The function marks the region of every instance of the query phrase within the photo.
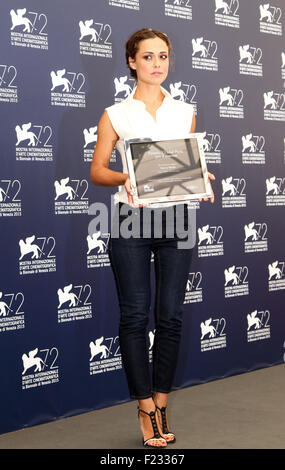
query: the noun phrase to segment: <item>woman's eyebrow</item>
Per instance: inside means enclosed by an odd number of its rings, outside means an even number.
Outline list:
[[[154,52],[150,51],[145,51],[142,53],[154,54]],[[161,51],[158,53],[167,53],[167,51]]]

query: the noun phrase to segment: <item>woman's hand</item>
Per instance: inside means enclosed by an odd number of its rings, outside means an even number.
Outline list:
[[[125,187],[126,193],[127,191],[128,202],[131,207],[134,207],[133,194],[134,194],[131,183],[129,177],[127,177],[127,178],[124,185]]]
[[[127,193],[128,199],[128,204],[132,207],[134,208],[139,207],[143,207],[143,204],[137,205],[134,202],[133,197],[134,193],[132,185],[128,176],[127,178],[124,185]]]
[[[214,193],[211,185],[210,180],[215,180],[215,176],[213,174],[208,172],[208,179],[207,183],[210,184],[211,189],[211,193],[210,202],[213,203],[214,203]],[[204,201],[206,202],[210,199],[208,198],[203,198]],[[200,198],[199,201],[200,202],[202,201],[202,198]]]

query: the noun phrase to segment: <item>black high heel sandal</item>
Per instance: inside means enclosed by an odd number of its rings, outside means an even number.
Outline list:
[[[169,437],[173,436],[173,439],[168,440],[166,439],[167,444],[171,444],[175,442],[176,442],[176,438],[174,434],[173,433],[169,431],[167,424],[166,417],[166,407],[163,407],[159,408],[156,404],[156,409],[160,411],[161,417],[162,432],[166,437],[170,436]]]
[[[140,412],[144,413],[150,417],[151,422],[154,434],[153,437],[149,438],[145,440],[142,437],[143,446],[153,448],[164,448],[167,446],[167,442],[160,434],[158,430],[157,424],[154,410],[149,413],[143,410],[138,407],[138,419],[139,417]],[[152,440],[156,440],[156,441],[160,440],[165,442],[165,445],[158,446],[150,445],[147,443]]]

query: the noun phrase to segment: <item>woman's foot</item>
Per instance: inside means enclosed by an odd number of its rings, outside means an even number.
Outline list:
[[[138,409],[138,413],[140,424],[141,431],[143,436],[143,445],[147,447],[166,447],[167,444],[166,439],[161,436],[158,429],[157,416],[155,410],[155,406],[151,398],[145,400],[141,400]]]
[[[169,427],[167,418],[166,413],[167,398],[168,394],[161,393],[157,392],[154,396],[154,401],[156,408],[156,414],[158,418],[158,425],[159,431],[161,435],[166,441],[168,443],[173,443],[177,440],[176,439],[175,435],[171,432],[169,431]]]

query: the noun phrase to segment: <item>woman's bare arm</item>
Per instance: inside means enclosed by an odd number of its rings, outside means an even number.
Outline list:
[[[90,172],[91,181],[96,185],[111,186],[117,186],[124,185],[128,177],[128,174],[108,169],[111,154],[118,139],[118,136],[113,128],[110,120],[106,111],[105,110],[98,124],[98,134],[97,141],[93,156]]]

